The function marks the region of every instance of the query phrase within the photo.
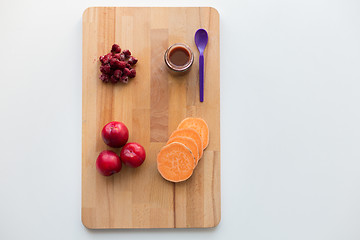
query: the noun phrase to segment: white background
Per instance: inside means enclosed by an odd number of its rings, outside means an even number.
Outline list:
[[[81,1],[1,0],[0,5],[0,203],[0,239],[186,239],[307,240],[335,239],[360,240],[360,13],[360,2],[356,0],[309,0],[287,1],[283,0],[197,1]],[[139,230],[87,230],[81,223],[81,114],[82,13],[88,6],[212,6],[218,9],[220,16],[221,40],[221,123],[222,158],[221,166],[222,220],[218,227],[213,229]]]

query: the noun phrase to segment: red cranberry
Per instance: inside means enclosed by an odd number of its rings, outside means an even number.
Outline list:
[[[112,66],[112,68],[117,69],[121,69],[125,68],[126,64],[125,62],[121,61],[120,61],[116,59],[116,62],[115,60]]]
[[[116,53],[120,53],[121,51],[121,49],[119,45],[115,44],[114,45],[113,43],[111,52]]]
[[[120,80],[113,75],[110,77],[110,81],[115,84],[116,83]]]
[[[104,83],[108,83],[110,79],[109,80],[109,75],[105,74],[101,74],[100,77],[100,78]]]
[[[123,73],[124,76],[129,76],[130,74],[130,70],[128,68],[124,68]]]
[[[135,65],[136,64],[138,60],[132,56],[131,55],[128,61],[129,64],[131,65]]]
[[[116,68],[117,66],[117,62],[119,62],[119,60],[115,58],[111,58],[109,62],[112,68]]]
[[[109,54],[105,54],[107,55],[102,56],[99,58],[102,64],[107,64],[111,58],[112,58],[111,53]]]
[[[130,72],[130,74],[128,75],[130,78],[134,78],[136,75],[136,70],[135,69],[131,69]]]
[[[128,84],[128,76],[123,75],[120,80],[121,82],[126,84],[127,82]]]
[[[128,63],[126,63],[126,68],[131,69],[131,65]]]
[[[116,71],[115,69],[113,76],[118,79],[120,79],[122,75],[122,71],[118,69]]]
[[[117,63],[117,67],[120,69],[124,69],[126,66],[126,62],[122,61],[118,61]]]
[[[109,74],[111,70],[110,64],[104,64],[106,65],[102,65],[100,66],[100,70],[102,73],[106,73]]]
[[[125,56],[127,58],[131,56],[131,54],[130,50],[123,50],[123,52],[122,52]]]
[[[122,53],[120,53],[120,57],[119,60],[121,61],[125,61],[126,58],[124,54]]]

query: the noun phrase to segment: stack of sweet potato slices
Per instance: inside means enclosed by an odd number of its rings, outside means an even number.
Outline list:
[[[162,177],[167,180],[173,182],[179,182],[184,181],[191,177],[196,166],[203,155],[203,152],[208,145],[209,141],[209,131],[207,123],[202,118],[186,118],[181,122],[176,130],[171,134],[167,143],[160,151],[157,157],[157,168]]]

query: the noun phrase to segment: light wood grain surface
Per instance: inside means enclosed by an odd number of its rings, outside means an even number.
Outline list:
[[[82,114],[83,118],[82,137],[82,223],[89,228],[203,228],[216,226],[220,220],[220,105],[219,16],[216,10],[208,7],[162,8],[91,7],[85,10],[83,17],[83,91]],[[191,116],[206,119],[210,130],[210,142],[191,178],[184,182],[174,184],[163,179],[158,172],[156,166],[156,157],[159,151],[165,144],[170,134],[184,118]],[[117,174],[110,177],[101,176],[96,170],[95,165],[96,158],[101,151],[112,148],[105,146],[100,134],[102,128],[106,123],[114,120],[123,122],[127,125],[130,134],[129,141],[141,143],[146,150],[147,157],[143,165],[136,169],[125,167]],[[120,84],[104,84],[99,79],[99,56],[108,53],[115,42],[123,49],[130,49],[133,55],[139,59],[136,66],[137,76],[126,85]],[[176,42],[188,44],[195,54],[195,61],[190,71],[182,75],[172,74],[166,67],[163,57],[167,47]],[[206,29],[210,37],[205,53],[205,78],[204,87],[205,99],[203,103],[199,103],[198,72],[198,53],[194,40],[194,34],[198,28]],[[118,153],[121,149],[111,149]]]

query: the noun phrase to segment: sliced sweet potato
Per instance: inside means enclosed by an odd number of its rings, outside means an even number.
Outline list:
[[[195,168],[199,160],[199,151],[196,142],[192,138],[180,136],[175,136],[177,137],[170,138],[167,143],[168,144],[174,142],[178,142],[183,144],[190,149],[194,156],[195,160]]]
[[[162,177],[167,180],[173,182],[179,182],[187,180],[192,174],[195,164],[194,156],[190,149],[185,146],[183,143],[174,142],[166,145],[162,148],[157,156],[157,168]]]
[[[196,143],[198,147],[199,153],[199,159],[201,158],[203,154],[202,141],[199,134],[193,129],[187,128],[183,128],[185,129],[178,129],[173,132],[170,136],[170,138],[177,137],[175,136],[189,137],[193,139]]]
[[[179,124],[178,129],[182,129],[189,128],[193,129],[200,135],[202,142],[202,147],[203,151],[208,145],[209,141],[209,131],[207,123],[202,119],[200,118],[186,118]]]

